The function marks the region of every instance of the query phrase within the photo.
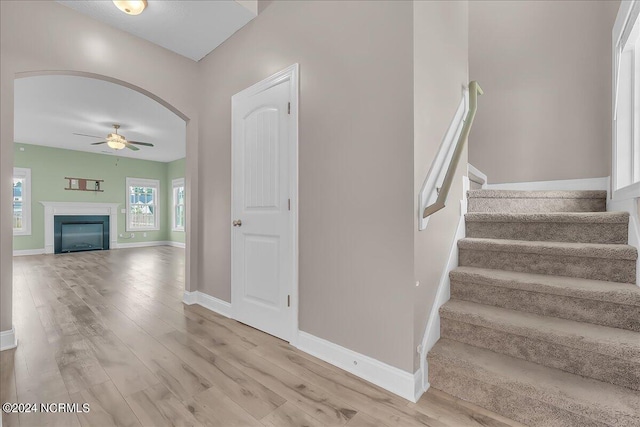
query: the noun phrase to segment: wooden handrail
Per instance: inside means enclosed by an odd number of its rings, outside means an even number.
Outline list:
[[[429,216],[445,207],[445,203],[464,147],[464,145],[468,138],[477,110],[477,99],[478,95],[482,95],[483,91],[475,80],[469,83],[469,110],[466,118],[464,121],[464,125],[457,142],[456,147],[449,165],[442,185],[438,191],[438,196],[436,201],[424,209],[423,218],[427,218]]]

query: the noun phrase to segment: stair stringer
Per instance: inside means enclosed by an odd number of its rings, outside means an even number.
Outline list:
[[[612,199],[607,199],[607,211],[620,211],[629,213],[628,240],[627,244],[633,246],[640,251],[640,226],[639,213],[638,211],[640,207],[634,197],[629,199],[616,201]],[[640,287],[640,258],[639,256],[636,266],[636,285]]]
[[[455,234],[450,247],[446,265],[440,277],[436,294],[429,315],[421,343],[417,350],[420,356],[420,370],[422,374],[421,385],[424,393],[428,390],[430,386],[428,379],[428,369],[427,354],[440,338],[440,316],[439,311],[441,306],[445,304],[450,298],[450,282],[449,273],[458,266],[458,251],[457,242],[466,237],[466,232],[465,215],[467,212],[467,199],[466,194],[470,187],[470,182],[468,176],[463,176],[463,197],[460,201],[460,217],[457,225]]]

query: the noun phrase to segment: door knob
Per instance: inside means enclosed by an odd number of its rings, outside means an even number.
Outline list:
[[[233,226],[236,227],[241,227],[242,225],[242,221],[240,220],[234,220],[233,222]]]

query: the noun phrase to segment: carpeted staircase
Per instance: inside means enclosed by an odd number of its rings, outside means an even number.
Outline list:
[[[640,426],[640,288],[635,285],[637,249],[627,244],[628,213],[606,212],[606,191],[555,191],[535,192],[488,190],[471,190],[468,195],[468,213],[466,217],[466,238],[458,242],[460,266],[451,272],[451,299],[440,308],[441,338],[428,354],[428,373],[431,386],[531,426]]]

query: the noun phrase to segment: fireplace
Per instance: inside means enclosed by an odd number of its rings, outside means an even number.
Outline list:
[[[102,242],[103,248],[114,249],[118,247],[117,236],[119,203],[80,202],[62,202],[43,201],[39,202],[44,206],[45,251],[45,253],[59,253],[56,249],[56,234],[54,218],[60,216],[73,217],[74,221],[81,217],[108,217],[108,226],[103,225]],[[99,234],[97,226],[93,225],[87,229],[81,232],[94,232],[89,234]],[[98,241],[84,242],[93,245],[97,245]],[[77,242],[73,245],[81,245],[82,242]],[[62,247],[62,242],[57,243]]]
[[[109,216],[103,215],[56,215],[54,218],[54,254],[62,253],[97,250],[109,250]]]

